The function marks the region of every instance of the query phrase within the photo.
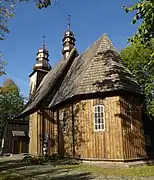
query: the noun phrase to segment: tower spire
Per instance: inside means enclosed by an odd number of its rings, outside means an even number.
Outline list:
[[[42,43],[44,49],[45,47],[45,40],[46,36],[42,36],[43,39]]]
[[[47,37],[43,36],[42,35],[43,40],[42,42],[42,46],[38,51],[36,57],[36,62],[33,68],[35,70],[47,70],[47,71],[51,70],[51,67],[49,63],[49,53],[46,47],[45,42],[45,38]]]
[[[70,20],[71,16],[69,14],[68,17],[68,28],[65,32],[64,34],[64,38],[62,39],[63,43],[62,55],[63,54],[64,55],[64,59],[67,58],[67,57],[71,51],[74,47],[75,45],[75,40],[76,42],[74,35],[75,34],[71,31],[70,26]]]
[[[70,25],[71,15],[68,15],[68,29],[70,29]]]

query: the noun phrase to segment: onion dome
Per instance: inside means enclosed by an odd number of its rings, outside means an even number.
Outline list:
[[[64,34],[64,38],[62,39],[63,45],[62,53],[64,56],[64,58],[66,58],[74,47],[75,47],[75,40],[76,42],[74,35],[75,34],[71,31],[70,26],[70,16],[68,16],[68,28],[65,32]]]
[[[39,70],[37,69],[42,70],[47,70],[48,71],[52,69],[50,64],[49,63],[49,58],[48,60],[49,56],[49,53],[45,46],[45,44],[43,44],[43,47],[39,49],[37,54],[36,57],[36,63],[33,68],[35,70]]]

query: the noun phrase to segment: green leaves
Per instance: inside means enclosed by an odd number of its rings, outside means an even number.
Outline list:
[[[142,20],[141,25],[139,26],[137,31],[134,36],[132,36],[129,40],[129,41],[134,42],[140,41],[142,43],[146,45],[147,44],[148,44],[151,39],[154,38],[154,1],[152,0],[139,0],[141,1],[129,7],[122,6],[122,8],[124,8],[126,13],[130,12],[135,11],[135,14],[136,13],[131,22],[133,24],[135,24],[138,20]]]
[[[1,130],[1,126],[2,128],[4,124],[7,119],[12,119],[20,112],[24,105],[24,99],[21,95],[18,86],[10,79],[8,79],[8,80],[4,82],[3,86],[0,87],[0,132]]]
[[[37,6],[39,9],[46,8],[50,5],[51,5],[51,0],[39,0],[39,3],[38,1]]]
[[[13,18],[14,16],[14,11],[13,13],[14,7],[17,4],[15,3],[21,2],[28,1],[30,0],[0,0],[0,40],[4,40],[5,38],[5,34],[8,33],[9,33],[9,28],[8,30],[7,23],[8,19]],[[50,4],[51,6],[51,0],[34,0],[37,8],[41,9],[43,8],[47,8]]]
[[[134,43],[122,50],[120,54],[125,64],[132,73],[136,79],[140,86],[144,95],[145,95],[145,99],[143,103],[144,109],[146,109],[148,113],[154,115],[154,59],[151,55],[154,51],[154,40],[152,39],[149,43],[149,45],[145,47],[144,45],[139,42],[138,43]]]
[[[2,53],[0,51],[0,76],[1,76],[6,73],[5,72],[4,66],[6,65],[6,63],[3,59],[2,61]]]

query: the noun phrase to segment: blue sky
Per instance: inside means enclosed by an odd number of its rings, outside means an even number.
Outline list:
[[[118,51],[124,48],[127,44],[127,39],[136,31],[137,25],[131,25],[130,22],[133,16],[133,13],[126,14],[121,7],[123,4],[130,5],[137,1],[133,0],[116,0],[107,0],[54,0],[55,3],[49,8],[40,10],[36,8],[35,4],[33,2],[25,3],[19,3],[15,8],[15,18],[9,20],[8,25],[10,32],[6,37],[8,38],[4,41],[1,41],[0,48],[4,55],[4,59],[8,62],[8,64],[5,69],[6,69],[7,75],[0,77],[0,85],[5,79],[9,78],[13,79],[19,87],[23,95],[27,97],[29,88],[29,75],[32,71],[32,68],[35,62],[36,54],[38,50],[42,45],[42,36],[46,36],[46,45],[49,51],[50,55],[50,63],[52,67],[60,60],[62,56],[61,52],[62,46],[62,40],[64,32],[67,28],[67,15],[70,14],[71,16],[71,28],[75,35],[76,41],[76,47],[80,53],[83,51],[105,32],[112,41]]]

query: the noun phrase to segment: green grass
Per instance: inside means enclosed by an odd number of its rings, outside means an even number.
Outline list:
[[[75,168],[77,171],[84,172],[90,172],[95,175],[100,175],[117,176],[127,176],[138,177],[136,176],[141,177],[147,177],[154,176],[154,166],[144,166],[128,168],[106,168],[100,167],[98,166],[81,164],[81,165]]]
[[[128,168],[117,168],[119,167],[113,168],[105,168],[98,165],[97,166],[89,164],[70,165],[59,165],[57,164],[54,170],[55,173],[59,173],[61,168],[61,170],[68,169],[66,170],[71,171],[80,172],[89,173],[93,175],[98,175],[117,176],[129,176],[135,179],[135,177],[147,177],[147,179],[149,179],[148,177],[154,176],[154,166],[144,166]],[[16,169],[12,169],[6,173],[0,173],[0,180],[23,180],[27,178],[30,179],[36,175],[38,175],[38,171],[40,175],[41,173],[41,167],[45,166],[44,165],[40,165],[36,172],[28,172],[28,169],[25,169],[25,173],[20,174],[20,172],[15,170]],[[45,174],[52,174],[51,170],[46,170]],[[42,173],[43,175],[43,170]],[[34,168],[35,170],[35,167]]]

